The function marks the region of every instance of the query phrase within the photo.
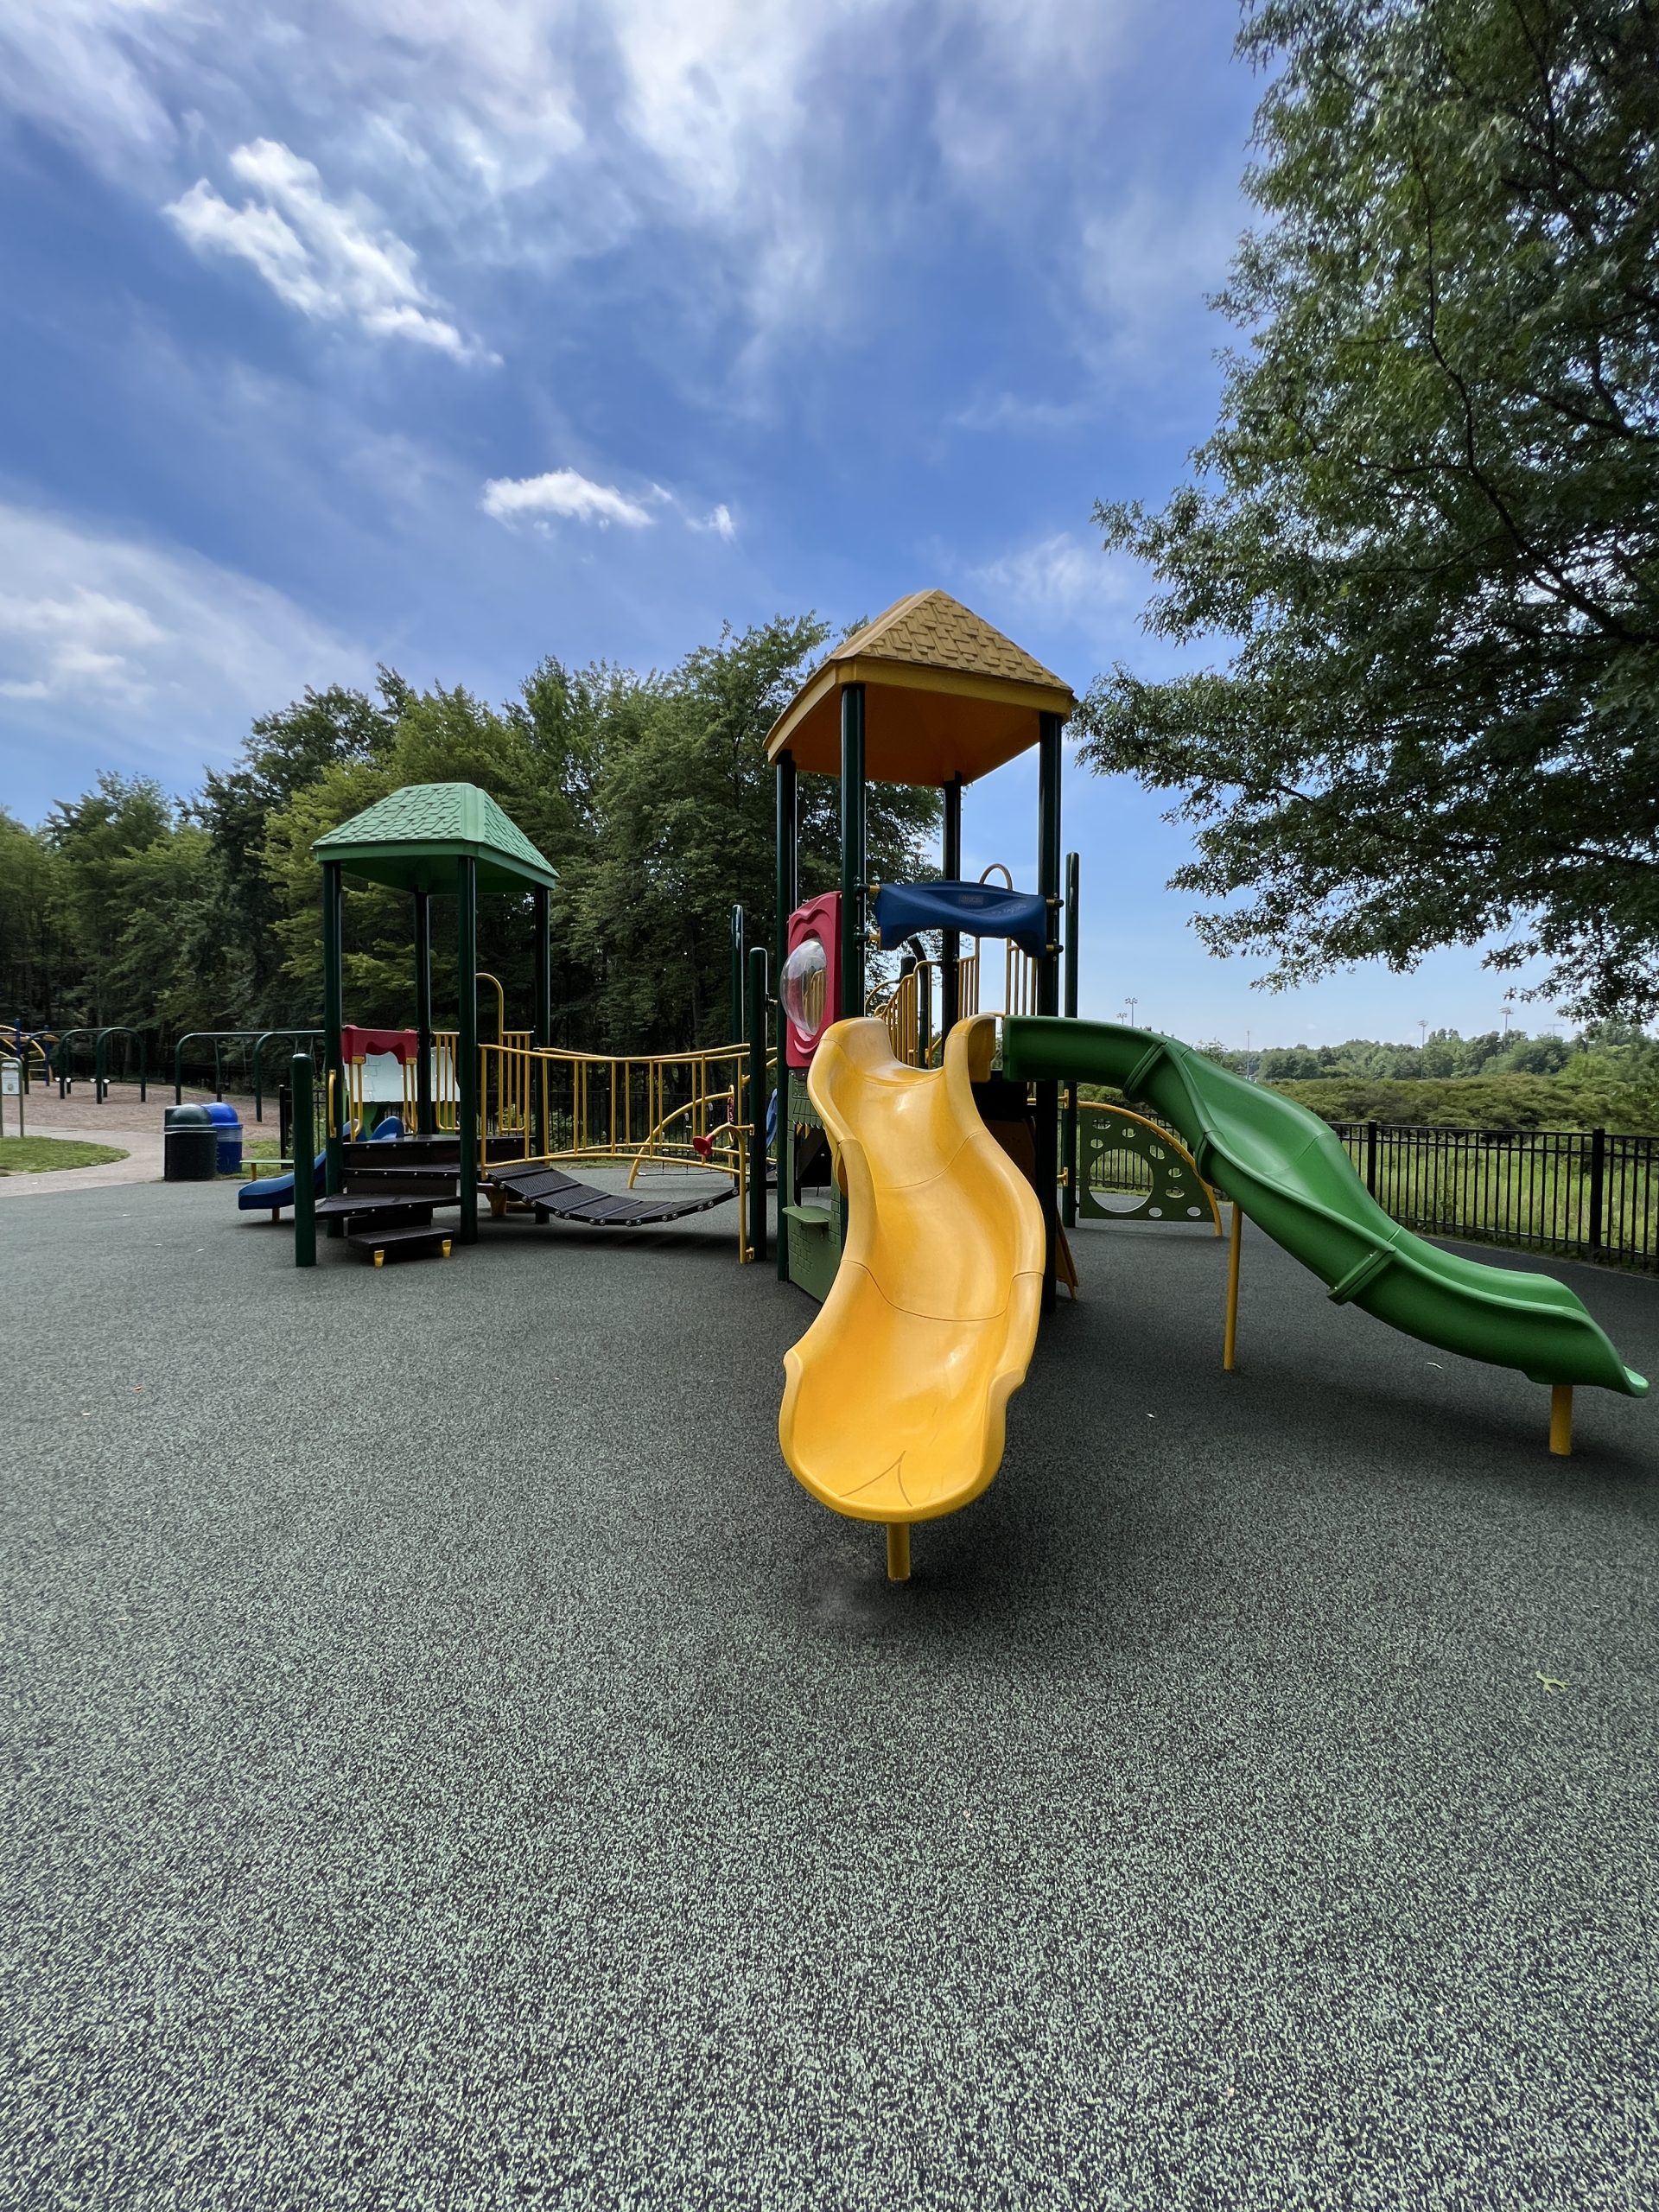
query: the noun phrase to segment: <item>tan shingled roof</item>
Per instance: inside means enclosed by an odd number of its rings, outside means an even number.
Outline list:
[[[841,660],[861,656],[1064,689],[1063,680],[973,611],[943,591],[931,589],[913,594],[896,603],[835,649],[830,658]]]
[[[864,687],[867,779],[919,785],[975,780],[1038,742],[1044,715],[1069,718],[1076,702],[1065,683],[982,618],[941,590],[912,594],[833,649],[807,679],[767,735],[769,760],[787,750],[801,770],[836,774],[840,759],[840,694],[848,684]]]

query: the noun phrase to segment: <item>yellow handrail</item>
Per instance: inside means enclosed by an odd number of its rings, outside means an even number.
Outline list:
[[[706,1098],[690,1101],[657,1124],[635,1157],[628,1176],[627,1187],[632,1190],[640,1168],[652,1154],[653,1148],[664,1131],[684,1115],[692,1113],[708,1103]],[[689,1158],[683,1154],[666,1155],[674,1165],[690,1169],[707,1168],[725,1174],[735,1169],[715,1166],[713,1157],[705,1158],[694,1150]],[[715,1140],[737,1129],[741,1126],[730,1117],[703,1134],[712,1147]]]

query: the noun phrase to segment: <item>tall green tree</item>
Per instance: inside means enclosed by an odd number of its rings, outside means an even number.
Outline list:
[[[285,969],[284,948],[277,929],[283,912],[264,851],[270,820],[332,769],[371,765],[390,748],[410,689],[392,671],[380,670],[378,698],[346,686],[308,689],[301,700],[255,721],[235,768],[209,773],[194,810],[212,840],[223,874],[226,918],[244,976],[242,1022],[316,1020],[319,1010]]]
[[[729,1035],[730,915],[734,904],[744,906],[751,943],[772,945],[775,901],[775,795],[763,741],[830,635],[827,625],[811,617],[779,617],[692,652],[672,671],[632,691],[604,728],[594,791],[594,837],[591,861],[573,873],[569,899],[574,944],[594,970],[592,1039],[611,1050],[721,1041]],[[938,794],[874,784],[868,792],[867,844],[871,871],[887,881],[913,875],[927,866],[926,837],[939,817]],[[806,776],[800,787],[800,868],[804,896],[834,887],[838,879],[839,826],[835,779]]]
[[[1241,49],[1274,76],[1260,109],[1249,191],[1263,219],[1243,241],[1221,306],[1248,340],[1228,357],[1219,423],[1163,512],[1115,502],[1097,509],[1106,543],[1150,563],[1161,585],[1147,620],[1166,639],[1227,643],[1230,665],[1154,683],[1120,666],[1093,686],[1082,713],[1086,760],[1175,794],[1197,849],[1173,881],[1212,902],[1197,925],[1213,950],[1268,954],[1280,984],[1367,958],[1408,969],[1427,947],[1502,938],[1492,965],[1548,957],[1547,993],[1570,995],[1574,1011],[1647,1018],[1659,1007],[1659,11],[1649,0],[1250,0]]]
[[[0,1020],[36,1028],[54,1024],[73,978],[71,950],[63,925],[66,901],[60,863],[52,846],[44,836],[0,809]]]
[[[124,933],[133,919],[130,865],[134,857],[173,835],[174,807],[152,778],[125,778],[106,771],[92,791],[54,807],[42,830],[43,840],[58,861],[51,880],[57,922],[73,949],[64,1019],[101,1025],[129,1020],[118,988],[118,971]]]

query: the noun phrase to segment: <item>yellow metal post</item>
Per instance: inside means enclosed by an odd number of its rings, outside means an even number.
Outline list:
[[[1555,1456],[1570,1456],[1572,1448],[1573,1391],[1572,1384],[1558,1383],[1552,1386],[1549,1435],[1549,1452]]]
[[[1236,1331],[1243,1218],[1242,1209],[1234,1203],[1228,1267],[1228,1282],[1224,1344],[1223,1371],[1232,1372],[1236,1366]]]
[[[887,1579],[893,1583],[909,1580],[911,1573],[910,1549],[910,1528],[908,1523],[890,1523],[886,1525]]]

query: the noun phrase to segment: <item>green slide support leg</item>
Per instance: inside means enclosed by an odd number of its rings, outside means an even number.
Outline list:
[[[1633,1395],[1646,1395],[1647,1380],[1624,1365],[1611,1342],[1569,1288],[1549,1277],[1483,1265],[1440,1249],[1394,1222],[1366,1192],[1334,1132],[1301,1105],[1243,1078],[1171,1039],[1117,1024],[1011,1016],[1003,1026],[1003,1071],[1020,1081],[1084,1079],[1108,1084],[1147,1104],[1179,1133],[1204,1179],[1221,1187],[1259,1227],[1325,1281],[1335,1303],[1352,1303],[1406,1334],[1464,1356],[1519,1370],[1533,1381],[1552,1386],[1592,1385]]]

